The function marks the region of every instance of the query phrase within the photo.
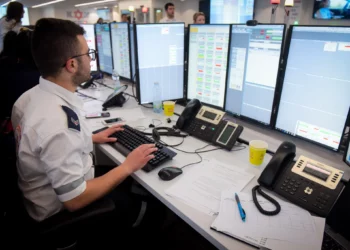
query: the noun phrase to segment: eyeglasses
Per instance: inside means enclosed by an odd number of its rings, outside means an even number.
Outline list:
[[[67,61],[71,59],[87,55],[90,56],[91,60],[94,61],[96,60],[96,57],[97,51],[93,49],[89,49],[87,53],[82,54],[73,56],[68,59],[67,60]],[[62,67],[65,67],[66,65],[66,63],[64,63]]]

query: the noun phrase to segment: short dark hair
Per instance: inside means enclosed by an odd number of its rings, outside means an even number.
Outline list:
[[[13,1],[15,2],[10,2],[7,7],[6,19],[9,20],[15,19],[16,20],[20,20],[24,11],[24,8],[22,3]]]
[[[84,35],[85,32],[83,28],[71,21],[52,18],[43,18],[38,20],[34,29],[32,41],[32,51],[35,62],[42,76],[46,77],[50,76],[55,77],[61,72],[63,64],[71,57],[81,53],[78,48],[80,48],[77,36],[80,35]]]
[[[170,3],[165,4],[165,7],[164,7],[166,11],[167,11],[170,6],[176,6],[174,4],[169,2]]]

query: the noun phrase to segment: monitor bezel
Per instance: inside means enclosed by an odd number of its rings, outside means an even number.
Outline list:
[[[93,27],[94,36],[95,44],[95,50],[97,53],[97,45],[96,32],[95,25],[93,24],[86,24],[82,23],[84,24],[79,24],[79,26],[83,28],[82,25],[91,26]],[[95,59],[96,63],[96,70],[90,70],[91,75],[92,74],[96,73],[100,71],[99,64],[98,56],[97,55]],[[85,29],[84,30],[85,32]]]
[[[135,52],[136,72],[136,88],[137,98],[138,104],[143,105],[152,103],[153,102],[143,103],[141,102],[142,96],[140,90],[140,86],[139,67],[138,48],[137,26],[149,26],[169,24],[169,25],[178,24],[183,24],[184,30],[184,47],[185,45],[185,23],[183,22],[174,22],[170,23],[146,23],[134,24],[134,32]],[[185,66],[186,68],[185,61],[185,48],[183,51],[184,55],[183,56],[183,87],[185,90]],[[183,93],[183,98],[171,99],[171,101],[181,101],[185,99],[184,90]]]
[[[107,75],[111,76],[113,72],[114,67],[114,63],[112,47],[111,32],[111,30],[109,30],[109,36],[111,45],[111,49],[112,65],[112,73],[111,73],[101,70],[100,65],[99,58],[100,60],[99,55],[98,56],[97,54],[98,62],[98,68],[99,72],[101,72]],[[97,25],[108,25],[106,26],[110,27],[109,23],[104,23],[102,24],[94,24],[95,35],[96,43],[96,50],[98,54],[99,54],[97,43],[97,34],[96,29]]]
[[[130,81],[132,81],[132,76],[131,78],[132,73],[131,64],[131,57],[130,40],[130,24],[126,22],[111,22],[113,23],[109,23],[110,29],[111,46],[112,52],[113,68],[113,70],[115,66],[114,63],[113,44],[112,31],[112,25],[117,24],[127,24],[128,36],[129,56],[129,61],[130,73],[129,78],[119,75],[120,79]]]
[[[231,28],[231,24],[189,24],[188,27],[188,52],[187,71],[187,80],[185,88],[186,90],[186,100],[187,102],[191,100],[193,100],[188,97],[189,91],[188,92],[189,82],[189,76],[188,78],[189,72],[189,66],[190,62],[189,61],[190,47],[190,43],[191,27],[194,26],[228,26],[229,28],[229,35],[228,48],[227,57],[226,61],[228,62],[229,53],[230,53],[229,48],[231,40],[231,34],[230,36]],[[222,108],[221,106],[214,105],[206,102],[200,101],[201,103],[205,104],[205,106],[213,107],[214,108],[224,111],[225,107],[226,99],[227,76],[227,68],[226,69],[225,83],[224,90],[224,100]],[[228,67],[228,63],[227,63],[226,67]]]
[[[350,148],[350,135],[348,135],[348,138],[346,144],[345,144],[346,146],[343,158],[343,160],[350,168],[350,159],[348,162],[347,157],[347,153]],[[350,113],[349,116],[350,118]]]
[[[135,50],[135,24],[131,23],[129,25],[129,39],[130,55],[131,71],[131,82],[136,84],[136,81],[133,79],[136,77],[136,53],[134,60],[135,58],[135,72],[133,72],[133,67],[132,69],[133,64],[132,53],[132,42],[130,38],[131,38],[131,33],[132,33],[133,33],[134,40],[133,38],[134,44],[134,53],[135,53],[137,52]],[[131,28],[132,30],[132,32],[131,32]]]
[[[247,122],[267,128],[273,129],[274,128],[275,116],[275,106],[278,99],[279,98],[277,89],[278,89],[280,82],[281,73],[281,69],[285,47],[286,36],[285,38],[287,28],[285,23],[263,24],[263,23],[255,26],[253,27],[260,26],[283,26],[283,33],[279,61],[278,70],[277,74],[273,100],[271,108],[271,113],[270,120],[269,124],[265,124],[265,123],[247,116],[235,114],[227,110],[226,103],[227,92],[229,84],[228,81],[229,71],[229,67],[231,56],[231,46],[232,38],[231,40],[233,26],[249,26],[245,24],[231,24],[230,31],[230,37],[229,50],[227,68],[227,74],[225,94],[224,111],[228,114],[234,117]]]
[[[290,136],[292,138],[297,138],[310,143],[332,151],[335,152],[339,152],[340,150],[340,143],[338,149],[335,149],[331,147],[303,137],[296,135],[294,136],[285,132],[284,132],[280,129],[276,127],[278,114],[279,113],[279,109],[282,93],[286,70],[290,48],[293,32],[294,27],[316,27],[323,28],[327,27],[332,28],[350,28],[349,26],[344,26],[340,25],[335,26],[325,25],[290,25],[288,32],[288,35],[286,39],[284,53],[283,58],[283,62],[282,66],[280,70],[281,71],[281,75],[279,87],[278,92],[278,98],[276,101],[276,106],[274,107],[275,113],[275,119],[273,127],[274,130],[284,135]],[[346,128],[346,124],[349,119],[350,115],[350,112],[348,112],[348,115],[346,120],[345,121],[344,126],[340,140],[341,141],[343,140],[344,134]]]

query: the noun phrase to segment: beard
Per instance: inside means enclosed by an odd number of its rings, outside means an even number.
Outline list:
[[[83,64],[80,59],[79,61],[78,59],[79,65],[79,69],[77,73],[72,77],[72,80],[75,86],[78,86],[83,83],[89,80],[90,80],[90,63],[88,69],[84,69]]]

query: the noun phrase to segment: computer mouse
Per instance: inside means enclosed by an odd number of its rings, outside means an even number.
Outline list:
[[[173,179],[179,175],[183,173],[182,169],[177,167],[173,167],[167,167],[162,169],[158,172],[158,176],[163,180],[165,181],[169,181]]]

